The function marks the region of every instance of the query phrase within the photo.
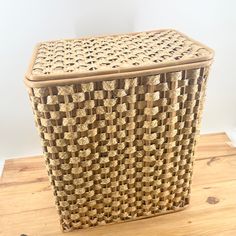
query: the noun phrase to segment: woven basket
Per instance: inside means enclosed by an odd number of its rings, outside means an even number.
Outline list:
[[[198,135],[207,77],[213,56],[212,50],[174,30],[160,30],[140,33],[45,42],[38,45],[25,79],[28,89],[36,123],[41,139],[49,177],[53,188],[62,227],[64,231],[142,218],[181,210],[188,205],[193,164],[194,147]]]

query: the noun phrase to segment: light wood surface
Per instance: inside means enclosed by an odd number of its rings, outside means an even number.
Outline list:
[[[0,235],[9,236],[19,235],[36,236],[58,236],[62,235],[71,236],[77,235],[84,236],[133,236],[150,235],[154,236],[177,235],[185,236],[196,235],[236,235],[236,148],[232,148],[229,144],[229,140],[225,134],[221,133],[219,134],[207,135],[201,136],[197,149],[192,188],[192,194],[190,206],[183,211],[136,221],[80,230],[68,233],[61,233],[57,214],[54,204],[52,195],[42,157],[35,157],[7,160],[1,180],[0,185]]]

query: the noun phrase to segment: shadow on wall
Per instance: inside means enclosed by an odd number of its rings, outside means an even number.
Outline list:
[[[111,34],[125,33],[134,31],[134,23],[135,19],[136,5],[134,0],[128,0],[130,1],[124,0],[117,1],[107,0],[102,0],[97,2],[85,1],[80,6],[79,13],[75,26],[75,33],[76,37],[87,36],[93,36]]]

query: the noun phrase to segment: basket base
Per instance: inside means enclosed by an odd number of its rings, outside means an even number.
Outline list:
[[[100,225],[92,226],[87,228],[77,229],[72,228],[68,229],[64,229],[62,226],[61,228],[64,233],[73,231],[78,230],[82,230],[92,228],[102,227],[115,224],[120,224],[128,222],[136,221],[144,219],[146,219],[159,216],[168,214],[173,213],[174,213],[185,210],[190,205],[189,203],[185,204],[185,205],[178,208],[174,210],[168,210],[164,212],[156,213],[158,214],[153,214],[149,216],[141,216],[129,219],[117,221],[109,223],[103,224],[105,225]]]

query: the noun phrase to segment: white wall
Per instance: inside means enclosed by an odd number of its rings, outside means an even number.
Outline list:
[[[1,71],[0,82],[0,158],[35,155],[41,154],[40,142],[33,121],[33,117],[25,87],[23,83],[23,77],[29,62],[34,45],[38,42],[44,40],[80,37],[78,36],[138,31],[162,28],[176,28],[205,43],[216,51],[215,61],[208,86],[207,101],[202,128],[202,132],[220,132],[236,126],[236,91],[236,74],[234,58],[236,51],[235,41],[236,37],[235,30],[236,24],[235,1],[199,0],[181,0],[177,1],[169,0],[98,0],[24,0],[18,1],[10,0],[6,1],[0,0],[0,65]]]

